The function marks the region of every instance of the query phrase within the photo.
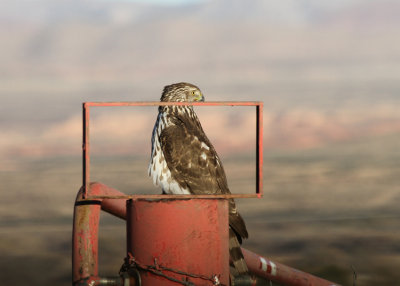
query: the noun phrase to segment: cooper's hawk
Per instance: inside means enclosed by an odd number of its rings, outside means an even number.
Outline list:
[[[163,193],[172,194],[230,194],[223,166],[213,146],[207,137],[192,106],[160,106],[158,116],[152,134],[152,142],[151,159],[148,170],[149,175],[153,180],[154,184],[161,186]],[[241,274],[247,273],[248,269],[243,257],[240,247],[242,238],[248,238],[248,233],[244,222],[237,210],[233,199],[229,199],[229,243],[230,255],[236,269]],[[165,86],[161,98],[161,102],[189,102],[204,101],[204,97],[197,86],[187,83],[179,83]]]

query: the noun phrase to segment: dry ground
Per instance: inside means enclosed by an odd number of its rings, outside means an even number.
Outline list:
[[[400,167],[399,134],[378,138],[363,138],[358,141],[338,144],[304,151],[274,151],[266,150],[264,160],[264,199],[243,199],[238,202],[239,208],[247,223],[250,235],[244,246],[271,259],[346,285],[352,285],[352,265],[358,273],[358,285],[395,285],[400,277],[397,269],[400,262],[400,227],[398,206],[400,199]],[[58,158],[45,161],[20,162],[20,171],[1,172],[0,176],[3,188],[0,227],[0,264],[1,270],[0,279],[7,285],[71,285],[71,235],[73,202],[81,180],[80,158]],[[120,157],[116,158],[94,158],[92,172],[95,179],[128,193],[140,192],[147,193],[157,193],[146,176],[147,158]],[[125,227],[123,221],[104,214],[101,219],[100,234],[100,273],[104,275],[116,275],[125,254]],[[254,187],[252,174],[254,162],[246,157],[237,158],[225,157],[224,162],[232,189],[237,190],[252,191]]]

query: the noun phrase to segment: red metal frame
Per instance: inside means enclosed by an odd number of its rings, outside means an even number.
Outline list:
[[[73,285],[109,285],[110,280],[120,285],[124,284],[136,285],[129,277],[100,278],[98,272],[98,233],[100,214],[101,210],[125,220],[127,216],[126,199],[157,199],[218,198],[241,198],[262,197],[263,193],[262,188],[263,138],[263,123],[262,119],[263,107],[263,102],[208,102],[202,103],[156,102],[85,102],[83,106],[83,185],[77,196],[74,211],[72,267],[73,271]],[[191,105],[222,106],[256,106],[256,194],[207,195],[126,195],[114,189],[100,183],[90,183],[90,146],[89,137],[90,107],[123,106],[162,106],[165,105]],[[251,274],[285,285],[302,286],[310,285],[333,286],[337,284],[275,262],[242,248],[245,260]]]
[[[109,285],[107,281],[113,281],[124,286],[127,281],[120,277],[108,278],[101,278],[98,274],[98,231],[100,215],[100,209],[125,220],[127,216],[126,199],[176,199],[199,198],[241,198],[262,197],[263,193],[262,188],[263,138],[263,123],[262,119],[263,107],[263,102],[214,102],[196,103],[160,102],[85,102],[83,106],[83,185],[77,196],[74,211],[73,244],[72,260],[73,264],[73,285]],[[207,195],[126,195],[114,189],[100,183],[90,183],[90,146],[89,137],[90,107],[123,106],[162,106],[164,105],[191,105],[222,106],[256,106],[256,112],[256,194]],[[302,286],[310,285],[333,286],[337,284],[275,262],[242,248],[245,260],[251,274],[285,285]],[[128,284],[135,285],[135,281],[128,277]]]
[[[124,194],[101,183],[90,183],[87,195],[91,197],[100,197],[105,199],[88,200],[83,198],[83,186],[78,193],[75,204],[74,213],[73,238],[73,281],[74,285],[106,285],[97,282],[104,278],[100,278],[98,272],[98,230],[100,215],[100,210],[104,211],[125,220],[127,216],[126,199],[110,199],[116,197],[126,197]],[[338,286],[338,284],[323,279],[270,260],[269,259],[242,248],[245,260],[251,274],[267,279],[282,285],[299,286]]]
[[[110,198],[119,199],[135,199],[139,198],[156,199],[176,199],[199,198],[261,198],[263,195],[262,176],[263,154],[263,102],[246,102],[237,101],[233,102],[225,101],[223,102],[141,102],[87,102],[83,103],[83,142],[82,146],[83,156],[83,185],[84,189],[83,198],[90,199]],[[137,106],[172,106],[170,105],[185,106],[256,106],[256,194],[238,194],[216,195],[140,195],[133,195],[129,196],[125,195],[113,196],[94,196],[88,197],[87,192],[90,181],[90,125],[90,107],[104,107]]]

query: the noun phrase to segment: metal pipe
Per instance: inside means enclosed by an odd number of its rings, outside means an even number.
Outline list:
[[[242,247],[242,251],[246,262],[250,272],[256,275],[270,280],[274,282],[279,283],[283,285],[294,286],[338,286],[340,285],[301,271],[276,262],[272,262],[272,261],[268,259],[243,248]]]
[[[125,204],[126,200],[113,200],[109,199],[85,200],[84,195],[85,191],[84,185],[78,192],[74,208],[73,231],[73,250],[72,254],[73,282],[76,285],[83,285],[79,283],[92,277],[98,277],[98,231],[100,215],[100,210],[102,209],[107,212],[120,218],[125,219],[126,215],[126,209]],[[87,192],[88,195],[113,195],[118,196],[123,195],[123,193],[99,183],[90,183]]]
[[[133,282],[134,283],[130,284],[129,285],[130,281],[128,278],[122,278],[118,276],[119,277],[91,277],[83,279],[73,284],[76,286],[89,286],[87,285],[94,286],[122,286],[126,285],[133,286],[138,285]],[[124,284],[127,283],[129,284]]]

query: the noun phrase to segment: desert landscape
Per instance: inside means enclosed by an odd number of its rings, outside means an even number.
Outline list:
[[[399,216],[398,211],[399,193],[399,135],[391,135],[383,138],[344,143],[304,151],[266,152],[264,159],[264,199],[241,199],[236,202],[248,226],[250,238],[244,242],[244,247],[271,259],[314,274],[344,285],[352,285],[352,266],[356,269],[358,276],[357,285],[392,285],[399,278],[396,269],[399,262]],[[60,158],[52,160],[26,162],[24,170],[17,175],[2,172],[1,181],[8,187],[2,200],[9,208],[3,208],[1,238],[3,279],[22,286],[28,278],[31,284],[66,285],[70,284],[72,211],[75,194],[79,188],[81,176],[80,158]],[[145,176],[148,158],[137,157],[98,158],[98,163],[93,165],[93,174],[103,182],[127,193],[159,193]],[[100,273],[107,275],[116,275],[125,255],[125,223],[105,213],[100,220]],[[241,157],[224,159],[230,185],[243,187],[243,192],[255,191],[251,179],[244,171],[253,169],[253,158]],[[14,275],[16,271],[23,271],[23,275]],[[47,275],[37,275],[43,270]]]
[[[0,4],[0,37],[3,43],[0,58],[0,184],[0,285],[71,285],[71,246],[73,203],[82,182],[82,101],[158,101],[163,85],[180,81],[192,82],[201,88],[207,101],[263,101],[264,105],[264,197],[260,199],[237,199],[238,207],[247,224],[250,236],[243,246],[270,259],[344,285],[353,285],[353,268],[357,274],[356,285],[396,285],[400,277],[399,217],[400,185],[400,76],[399,4],[395,1],[313,1],[200,1],[164,4],[129,1],[6,1]],[[91,113],[92,178],[128,194],[160,192],[147,177],[151,132],[157,113],[156,107],[136,108],[98,108]],[[223,161],[232,192],[255,192],[255,110],[244,107],[196,107],[197,112],[204,128]],[[100,228],[100,275],[113,276],[117,274],[125,256],[125,222],[102,213]]]

